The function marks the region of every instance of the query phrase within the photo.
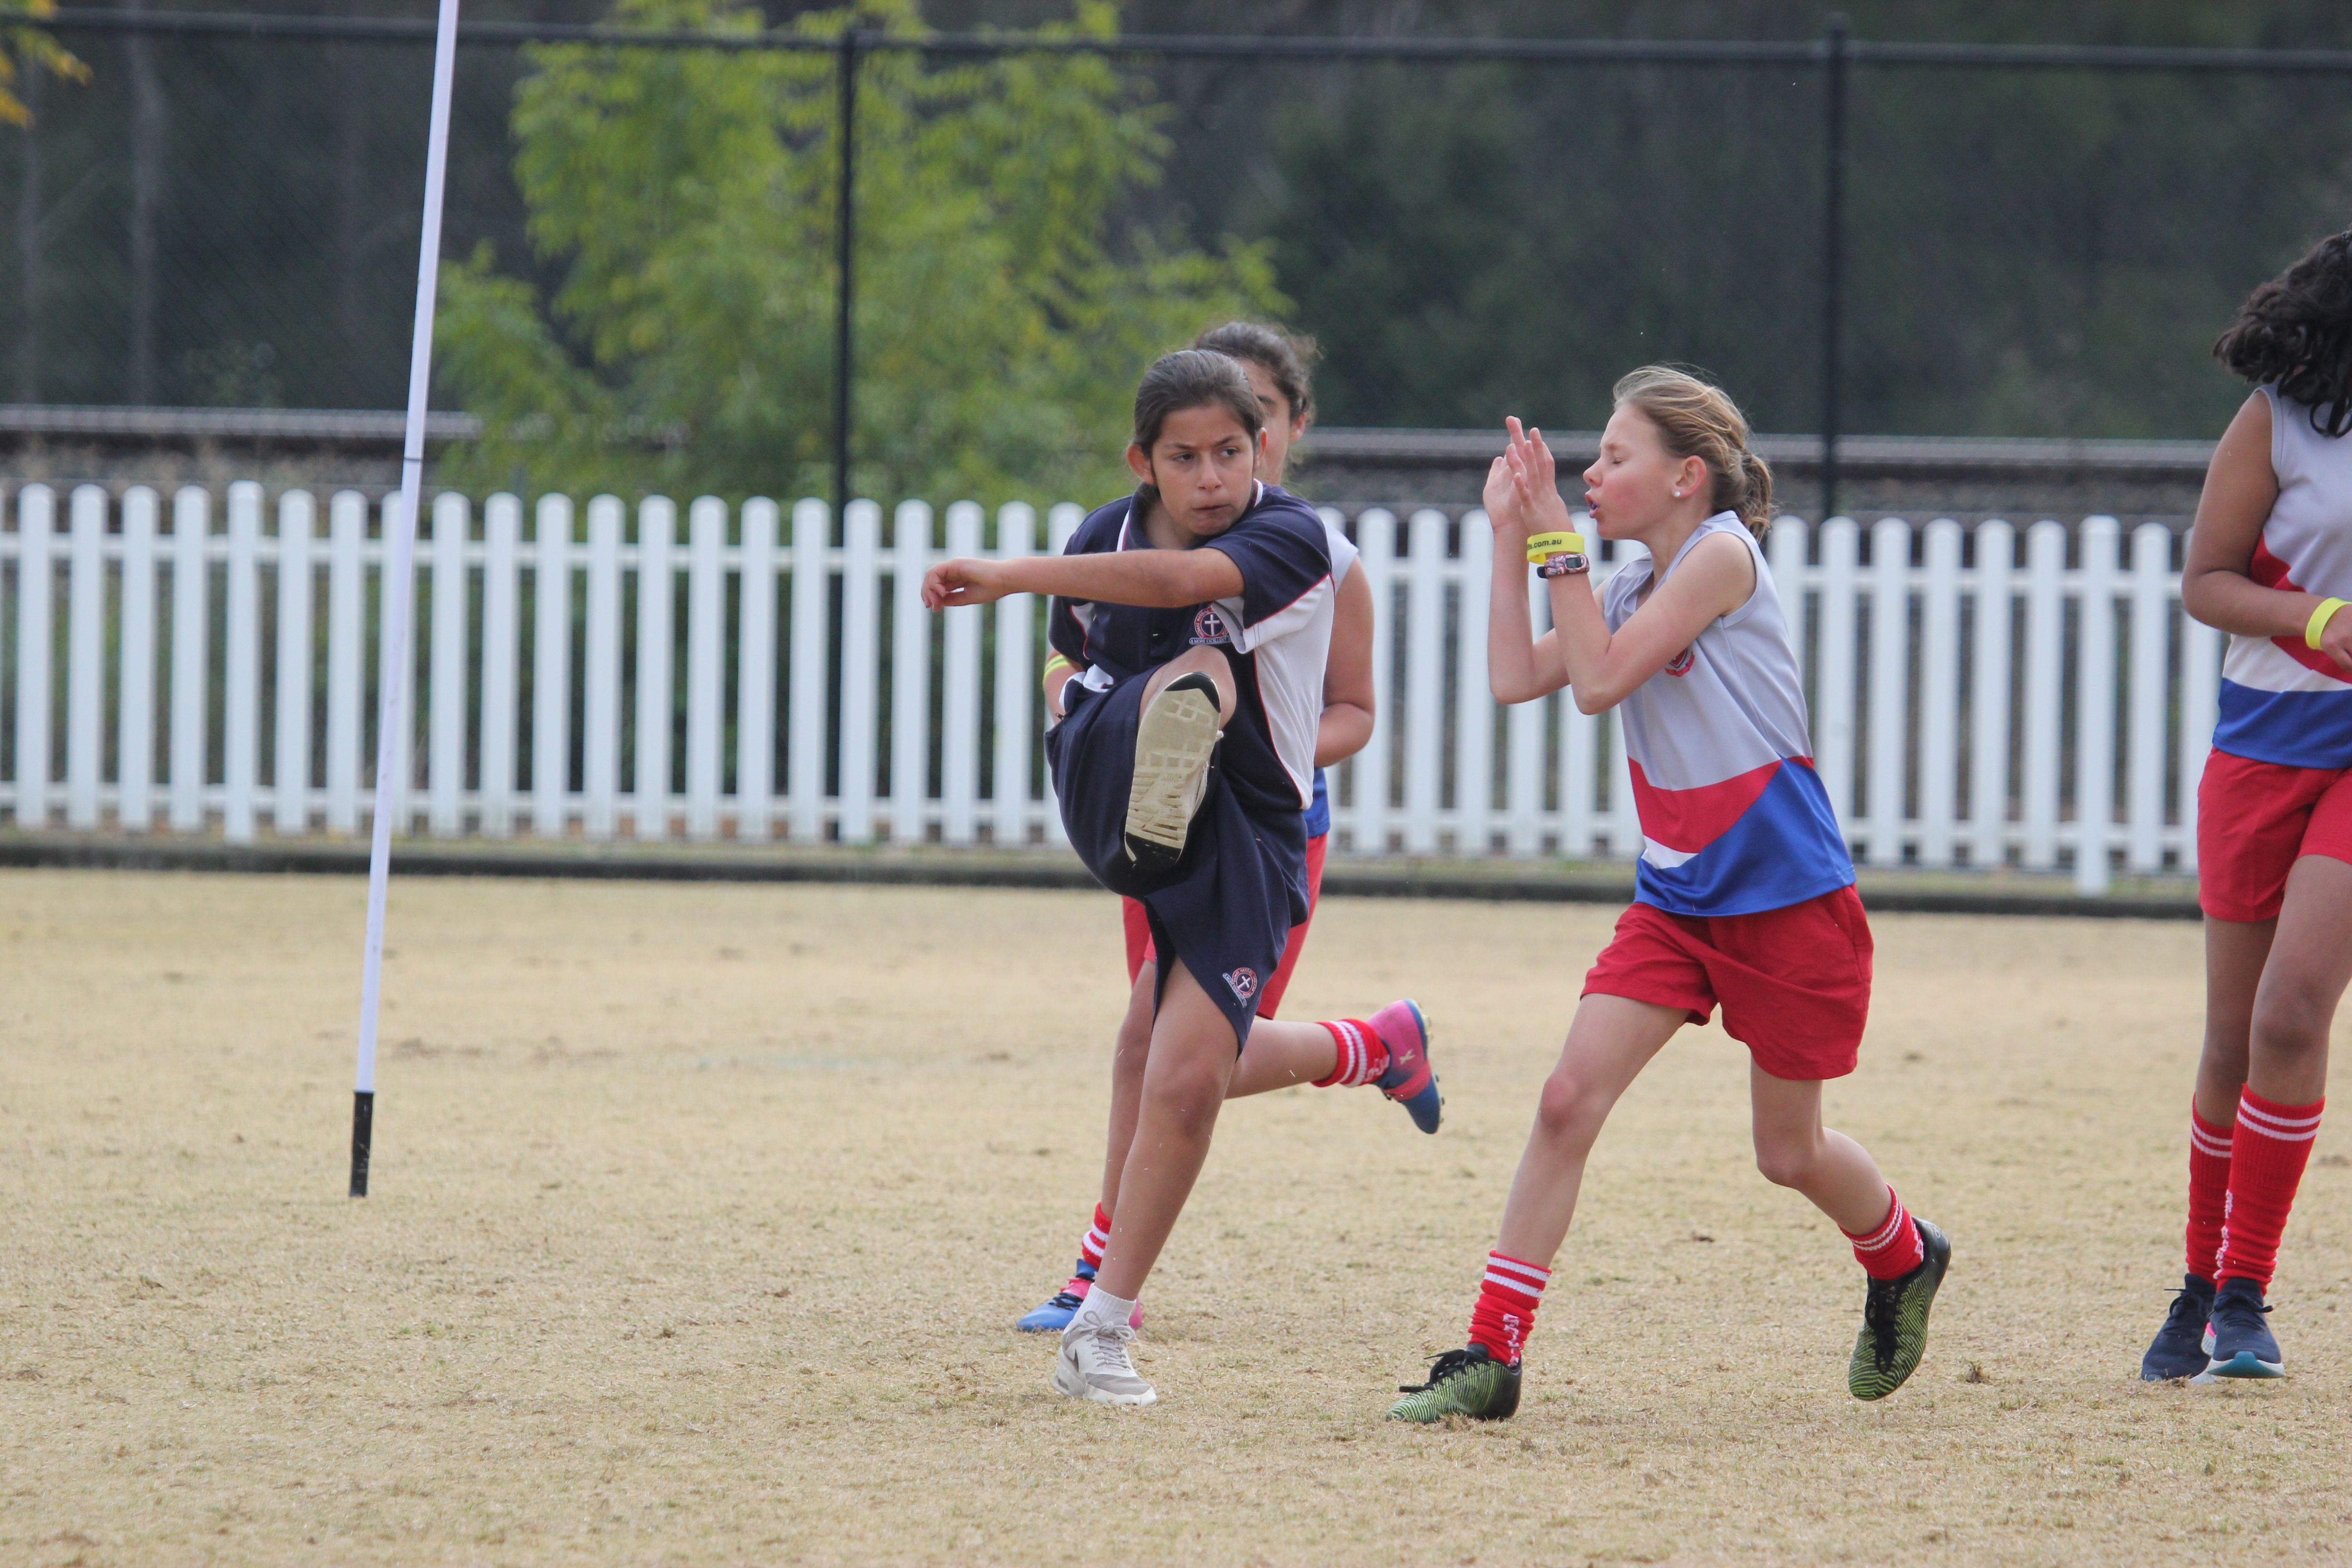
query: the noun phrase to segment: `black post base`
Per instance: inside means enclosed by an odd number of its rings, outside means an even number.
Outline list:
[[[373,1091],[355,1091],[352,1127],[349,1196],[355,1198],[367,1196],[372,1138],[373,1106],[374,1096]]]

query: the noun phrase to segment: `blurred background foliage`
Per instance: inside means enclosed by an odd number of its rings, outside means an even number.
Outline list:
[[[876,56],[860,74],[858,488],[882,496],[1085,493],[1110,482],[1129,393],[1150,354],[1234,311],[1278,316],[1321,339],[1323,418],[1339,426],[1486,426],[1509,408],[1562,428],[1598,424],[1614,376],[1653,358],[1695,362],[1726,380],[1765,429],[1813,429],[1820,407],[1822,78],[1811,67],[1575,67],[1022,58],[981,62]],[[464,52],[453,155],[440,400],[484,415],[492,430],[463,481],[775,493],[821,490],[831,403],[834,64],[829,58],[560,48]],[[2206,353],[2244,291],[2352,216],[2352,85],[2338,77],[1859,68],[1853,73],[1845,426],[1884,434],[2210,437],[2242,394]],[[32,130],[0,132],[0,394],[25,402],[397,406],[402,398],[427,64],[421,47],[67,37],[95,74],[85,87],[24,74]],[[1051,27],[1157,33],[1815,38],[1830,7],[1726,0],[895,0],[856,7],[624,0],[630,25],[804,29]],[[2293,47],[2352,47],[2352,11],[2304,0],[2043,4],[1858,0],[1844,6],[1857,37]],[[471,18],[614,19],[605,0],[479,0]]]

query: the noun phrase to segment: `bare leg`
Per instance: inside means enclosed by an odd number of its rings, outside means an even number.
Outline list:
[[[1535,1123],[1513,1183],[1498,1236],[1497,1249],[1513,1258],[1547,1268],[1565,1239],[1573,1215],[1587,1159],[1609,1111],[1638,1073],[1690,1016],[1685,1010],[1596,994],[1583,998],[1573,1019],[1559,1060],[1543,1086]]]
[[[1751,1063],[1751,1093],[1754,1142],[1759,1169],[1769,1182],[1798,1190],[1849,1234],[1864,1234],[1885,1222],[1890,1210],[1889,1186],[1872,1156],[1850,1137],[1821,1126],[1821,1083],[1817,1080],[1790,1080],[1776,1078]]]
[[[1227,658],[1216,647],[1203,646],[1192,648],[1159,668],[1148,679],[1142,701],[1146,706],[1176,679],[1190,672],[1206,674],[1217,688],[1219,709],[1218,727],[1221,731],[1237,710],[1233,669]]]
[[[1116,1038],[1108,1142],[1100,1199],[1103,1213],[1116,1215],[1119,1183],[1135,1134],[1151,1037],[1157,963],[1148,960],[1139,971]]]
[[[2336,1006],[2352,977],[2352,865],[2326,857],[2306,856],[2297,860],[2287,879],[2285,898],[2252,1005],[2246,1082],[2255,1094],[2279,1104],[2305,1105],[2322,1099],[2326,1090],[2330,1029]]]
[[[1230,1100],[1305,1083],[1311,1084],[1331,1076],[1337,1066],[1338,1046],[1330,1032],[1317,1023],[1287,1022],[1261,1018],[1255,1023],[1225,1096]]]
[[[1119,1203],[1096,1287],[1118,1300],[1136,1299],[1167,1240],[1203,1163],[1235,1060],[1234,1036],[1225,1018],[1180,961],[1168,976],[1152,1031],[1137,1127],[1118,1186]]]
[[[2207,994],[2204,1037],[2197,1073],[2194,1100],[2197,1111],[2210,1123],[2225,1128],[2234,1125],[2241,1091],[2247,1079],[2250,1042],[2256,995],[2273,942],[2278,921],[2240,922],[2207,918],[2204,923]]]

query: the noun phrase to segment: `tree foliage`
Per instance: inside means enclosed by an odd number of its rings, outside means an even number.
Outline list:
[[[489,434],[462,462],[475,479],[630,490],[685,487],[740,493],[822,493],[828,489],[837,170],[835,62],[826,55],[634,50],[568,45],[545,48],[513,108],[516,166],[533,247],[558,279],[546,295],[483,250],[446,270],[439,342],[445,380]],[[949,500],[1087,493],[1109,482],[1135,378],[1150,358],[1217,316],[1276,307],[1271,265],[1259,247],[1185,248],[1148,221],[1116,221],[1155,182],[1167,145],[1130,83],[1099,57],[1018,57],[934,69],[910,52],[863,56],[856,113],[856,491]],[[617,18],[630,26],[749,29],[758,14],[721,0],[624,0]],[[919,22],[912,0],[800,17],[811,34],[835,37],[848,24],[910,31]],[[1070,26],[1108,33],[1113,8],[1087,0]]]
[[[22,127],[32,122],[33,114],[16,91],[24,70],[42,71],[64,80],[87,81],[89,76],[89,67],[42,28],[7,18],[46,19],[55,16],[55,0],[0,0],[0,121]]]

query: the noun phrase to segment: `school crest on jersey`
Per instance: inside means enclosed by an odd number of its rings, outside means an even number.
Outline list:
[[[1259,990],[1260,983],[1255,972],[1247,966],[1224,973],[1223,978],[1239,1001],[1245,1005],[1250,1004]]]
[[[1686,675],[1693,667],[1695,660],[1694,649],[1687,647],[1664,666],[1665,673],[1676,677]]]
[[[1229,629],[1218,607],[1213,604],[1201,605],[1195,613],[1192,646],[1223,645],[1230,642]]]

